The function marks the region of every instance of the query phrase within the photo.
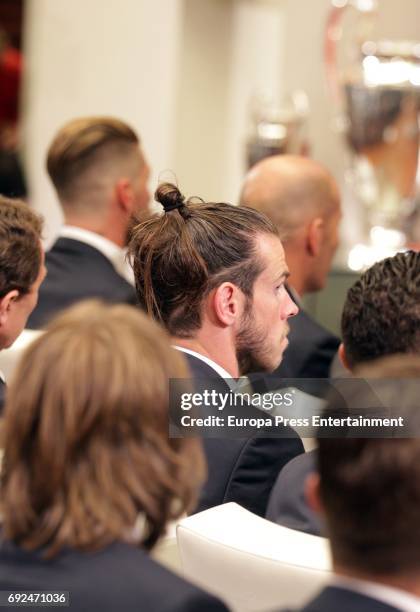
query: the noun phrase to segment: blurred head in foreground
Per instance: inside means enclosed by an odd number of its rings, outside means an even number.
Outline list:
[[[420,595],[420,533],[418,527],[418,517],[420,510],[420,440],[418,436],[418,423],[420,367],[420,357],[412,355],[393,355],[356,368],[355,373],[358,377],[375,380],[375,389],[380,392],[381,402],[396,413],[411,416],[417,424],[412,438],[319,438],[319,475],[310,476],[307,483],[308,500],[313,508],[324,514],[330,539],[335,571],[340,574],[395,586]],[[358,395],[354,400],[362,404],[364,400],[363,393],[369,394],[369,385],[358,387]]]
[[[86,550],[98,549],[118,540],[142,544],[149,549],[163,532],[167,521],[177,518],[194,504],[197,488],[203,479],[205,471],[200,447],[195,439],[168,439],[168,387],[170,378],[186,378],[188,374],[182,355],[170,348],[165,332],[138,310],[124,305],[107,306],[93,300],[75,306],[53,322],[46,333],[34,342],[25,353],[10,388],[4,422],[5,446],[1,479],[0,512],[3,518],[3,536],[28,549],[47,547],[47,554],[53,555],[64,547]],[[135,528],[139,517],[145,520],[144,530],[137,536]]]

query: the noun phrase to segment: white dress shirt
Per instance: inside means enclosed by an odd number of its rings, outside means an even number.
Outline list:
[[[229,387],[234,391],[236,391],[237,385],[237,380],[232,377],[225,369],[215,362],[209,358],[202,355],[192,350],[188,349],[175,345],[173,347],[178,350],[185,353],[189,354],[195,357],[205,363],[217,373],[221,377],[225,380]]]
[[[68,225],[64,225],[59,232],[59,237],[73,239],[93,247],[97,250],[109,260],[118,274],[126,280],[132,285],[134,285],[134,279],[133,272],[126,260],[126,249],[124,249],[108,239],[94,232],[79,227]]]

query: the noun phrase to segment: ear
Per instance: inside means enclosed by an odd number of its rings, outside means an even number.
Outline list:
[[[320,481],[318,473],[312,472],[314,473],[309,474],[305,482],[305,497],[309,507],[318,514],[323,514],[324,510],[322,502],[320,496]]]
[[[12,290],[5,295],[0,301],[0,327],[5,325],[7,321],[10,312],[12,308],[14,303],[18,299],[19,295],[19,290]]]
[[[122,210],[130,215],[134,209],[135,200],[135,196],[133,188],[131,181],[127,178],[122,178],[117,181],[115,186],[115,190],[116,200],[118,205]]]
[[[235,284],[228,282],[224,282],[215,289],[212,299],[212,303],[215,315],[219,322],[226,326],[234,326],[240,317],[241,318],[243,311],[245,297],[239,288]]]
[[[310,255],[317,257],[322,247],[322,243],[324,238],[325,223],[323,219],[319,217],[315,217],[317,218],[312,219],[307,228],[306,243],[307,249]]]
[[[348,360],[345,348],[343,343],[341,343],[339,347],[338,352],[340,359],[344,368],[351,372],[352,370],[348,361]]]

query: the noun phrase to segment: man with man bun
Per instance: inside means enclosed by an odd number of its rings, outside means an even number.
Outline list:
[[[156,198],[164,208],[164,215],[154,215],[134,228],[129,247],[129,253],[134,272],[139,303],[152,316],[166,326],[177,349],[185,353],[198,391],[209,385],[225,396],[230,394],[233,379],[256,369],[270,371],[277,367],[287,346],[288,320],[299,310],[284,287],[288,271],[277,230],[267,217],[254,210],[221,203],[209,203],[193,199],[186,201],[174,185],[164,184],[156,192]],[[293,430],[285,427],[282,431],[284,438],[266,438],[263,431],[249,435],[225,430],[213,432],[214,437],[203,438],[208,465],[208,479],[201,496],[197,510],[202,510],[232,500],[260,515],[264,515],[270,490],[278,473],[290,459],[303,451],[302,443]],[[240,406],[238,413],[241,417],[266,416],[251,406]],[[218,406],[210,405],[204,411],[206,415],[222,416]],[[223,415],[235,412],[235,401],[230,397],[230,403],[223,411]]]

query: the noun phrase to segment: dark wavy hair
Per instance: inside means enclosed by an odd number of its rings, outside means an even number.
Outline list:
[[[155,214],[147,220],[134,226],[129,243],[129,256],[134,272],[139,303],[157,320],[163,323],[172,335],[188,338],[201,324],[201,307],[203,298],[214,288],[227,281],[236,284],[249,299],[252,295],[254,281],[263,268],[256,252],[256,238],[258,234],[269,234],[278,235],[277,229],[266,216],[250,208],[233,206],[226,203],[208,203],[196,198],[185,199],[175,185],[164,183],[156,191],[155,198],[164,208],[165,214]]]
[[[41,254],[40,243],[43,223],[42,218],[23,201],[10,199],[0,196],[0,298],[16,288],[22,295],[28,293],[39,273],[41,262]]]
[[[348,361],[351,366],[383,356],[398,353],[420,353],[420,252],[407,251],[376,263],[361,276],[348,291],[343,310],[341,323],[342,335]]]

